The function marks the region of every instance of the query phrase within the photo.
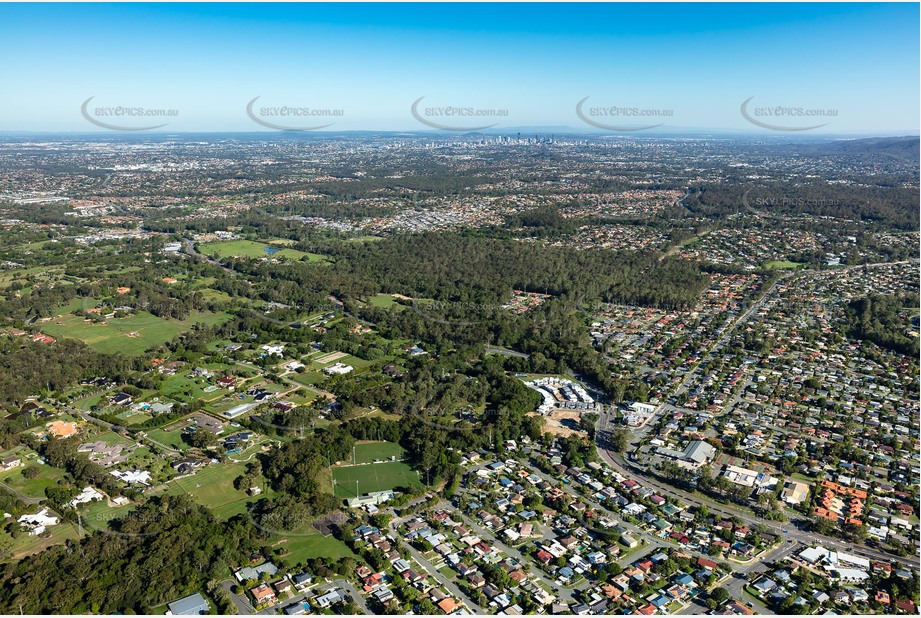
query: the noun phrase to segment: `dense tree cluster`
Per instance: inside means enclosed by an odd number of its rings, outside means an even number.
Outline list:
[[[603,301],[677,308],[689,307],[710,281],[693,263],[676,259],[664,259],[656,253],[621,252],[567,249],[468,235],[439,233],[396,236],[383,242],[343,245],[336,268],[380,284],[386,291],[442,301],[496,304],[506,301],[512,289],[547,293],[584,301],[599,299]]]
[[[152,498],[116,524],[114,533],[97,531],[79,540],[55,546],[43,552],[6,565],[0,580],[0,611],[6,614],[47,614],[56,613],[73,614],[150,613],[154,607],[203,589],[208,582],[226,578],[231,567],[244,563],[249,553],[257,549],[253,539],[253,527],[239,517],[222,525],[205,509],[184,496],[165,496]]]
[[[890,295],[872,294],[866,297],[853,300],[845,307],[845,332],[850,337],[869,340],[877,345],[915,357],[919,354],[919,341],[917,337],[909,336],[907,332],[909,326],[907,316],[909,312],[916,315],[919,304],[919,295]]]
[[[763,186],[752,187],[750,181],[740,177],[737,182],[723,182],[692,187],[689,195],[684,202],[688,209],[695,214],[721,219],[730,214],[753,211],[771,216],[804,214],[856,221],[877,222],[900,229],[908,230],[917,229],[919,225],[919,197],[917,191],[906,187],[856,186],[852,184],[831,184],[821,180],[808,184],[778,182]]]
[[[28,397],[64,389],[82,380],[103,376],[117,378],[123,376],[134,367],[134,362],[119,355],[106,355],[96,352],[80,341],[62,338],[51,345],[32,342],[25,337],[0,337],[0,405],[8,406],[20,404]]]

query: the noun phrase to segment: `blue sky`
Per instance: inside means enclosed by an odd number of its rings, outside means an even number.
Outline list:
[[[590,96],[585,109],[613,106],[664,110],[666,126],[771,133],[744,120],[740,104],[752,96],[751,108],[783,106],[835,111],[820,132],[917,132],[919,121],[919,6],[915,4],[527,4],[274,4],[0,4],[0,84],[5,95],[0,102],[0,131],[98,131],[80,114],[80,104],[92,96],[91,115],[98,106],[133,106],[178,110],[164,131],[268,131],[246,116],[246,103],[258,96],[258,105],[342,110],[330,130],[427,130],[409,111],[413,101],[426,96],[422,105],[507,110],[507,116],[487,120],[500,126],[563,126],[590,129],[575,112],[577,102]],[[771,123],[795,128],[812,122],[787,115]],[[161,119],[118,119],[122,125],[160,124]],[[619,117],[599,120],[621,126],[645,123]],[[316,119],[284,119],[297,127],[320,124]],[[478,124],[477,119],[454,119],[455,126]]]

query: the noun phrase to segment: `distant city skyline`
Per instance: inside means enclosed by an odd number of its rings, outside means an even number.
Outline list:
[[[714,131],[760,135],[917,134],[919,113],[918,4],[367,4],[167,4],[3,4],[0,13],[0,77],[6,95],[0,103],[0,131],[97,132],[144,129],[174,132],[242,132],[287,129],[465,132],[528,129],[644,135]]]

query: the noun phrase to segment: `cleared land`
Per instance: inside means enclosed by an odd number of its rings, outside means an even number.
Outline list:
[[[372,306],[387,309],[393,308],[395,305],[398,310],[406,308],[402,305],[398,305],[394,296],[390,294],[385,294],[381,293],[374,296],[370,297],[369,302]]]
[[[284,258],[294,260],[304,260],[314,262],[323,262],[328,261],[326,257],[318,254],[308,253],[269,244],[245,240],[236,240],[201,244],[197,249],[203,254],[219,258],[233,257],[254,258],[270,257],[275,258]]]
[[[145,312],[141,312],[124,318],[114,318],[101,323],[96,323],[72,314],[56,316],[52,321],[41,324],[41,331],[53,337],[78,339],[101,353],[114,353],[119,352],[127,356],[136,356],[153,347],[161,345],[173,339],[176,335],[189,330],[194,324],[199,323],[211,326],[224,322],[231,316],[226,313],[193,313],[183,320],[166,320]]]
[[[763,267],[769,270],[794,269],[799,268],[803,266],[803,264],[797,262],[778,260],[771,260],[764,262]]]
[[[213,512],[218,519],[225,519],[247,512],[247,502],[254,502],[264,497],[274,495],[270,489],[257,496],[251,497],[243,490],[238,490],[233,487],[233,480],[245,472],[245,463],[231,464],[210,465],[198,471],[192,476],[171,481],[168,486],[166,493],[173,495],[188,493],[204,506]]]
[[[287,534],[280,534],[272,539],[268,544],[274,549],[278,548],[287,553],[284,557],[290,562],[302,562],[309,559],[322,558],[333,560],[343,557],[355,557],[349,548],[341,541],[332,536],[323,536],[311,524]]]

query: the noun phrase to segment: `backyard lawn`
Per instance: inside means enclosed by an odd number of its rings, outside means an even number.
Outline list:
[[[152,430],[147,433],[148,437],[153,441],[167,446],[177,450],[184,450],[190,447],[182,439],[182,427],[189,423],[174,423],[165,428]]]
[[[7,550],[12,560],[17,560],[29,555],[41,552],[49,547],[63,543],[69,540],[76,540],[80,537],[76,524],[61,523],[47,529],[50,534],[48,538],[23,534],[17,539],[13,539],[5,532],[0,533],[0,538],[9,539],[11,543]]]
[[[95,530],[105,531],[109,528],[110,522],[122,518],[137,507],[131,503],[121,506],[109,506],[106,500],[99,500],[85,505],[81,505],[82,509],[80,512],[82,525],[86,531],[91,532]]]
[[[55,485],[66,476],[64,471],[45,464],[38,464],[33,461],[24,461],[24,465],[11,470],[0,473],[0,481],[14,490],[30,498],[45,498],[45,489]],[[23,474],[24,470],[33,467],[38,468],[38,476],[33,479],[26,478]]]

